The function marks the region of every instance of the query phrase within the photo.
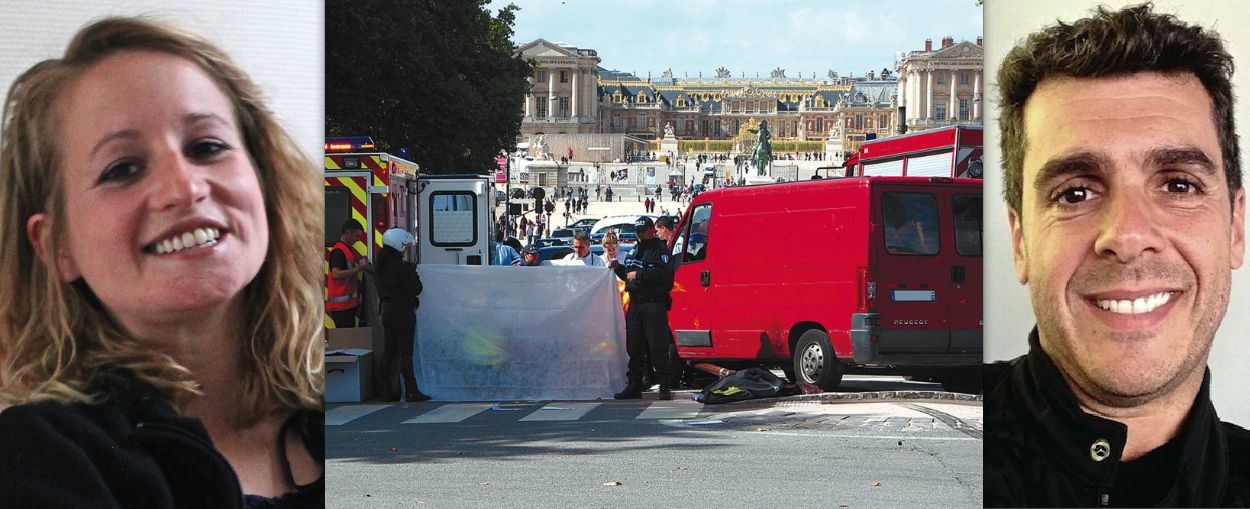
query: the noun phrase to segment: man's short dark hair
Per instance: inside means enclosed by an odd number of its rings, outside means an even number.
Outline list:
[[[352,219],[347,219],[342,225],[341,230],[341,234],[345,234],[349,232],[356,231],[364,231],[364,227],[358,220]]]
[[[1089,78],[1118,77],[1140,72],[1157,72],[1176,75],[1192,74],[1200,81],[1212,100],[1213,118],[1218,135],[1231,201],[1242,186],[1237,135],[1235,129],[1231,83],[1233,62],[1216,33],[1180,21],[1173,15],[1153,13],[1151,4],[1147,3],[1114,11],[1099,7],[1092,16],[1070,24],[1062,22],[1033,34],[1009,52],[997,74],[999,90],[1001,148],[1004,172],[1004,197],[1011,209],[1019,213],[1022,199],[1023,161],[1027,141],[1023,123],[1024,107],[1040,82],[1051,77],[1076,77]]]
[[[575,232],[573,236],[573,241],[582,241],[589,245],[591,242],[589,235],[586,232],[578,230],[580,231]]]
[[[670,216],[662,216],[656,220],[655,225],[657,227],[663,227],[670,230],[674,229],[674,219]]]

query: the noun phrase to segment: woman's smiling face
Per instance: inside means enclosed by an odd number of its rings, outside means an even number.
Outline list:
[[[257,275],[266,255],[269,235],[263,198],[254,163],[249,155],[230,100],[201,67],[181,57],[155,51],[127,51],[110,56],[91,68],[66,91],[58,108],[60,124],[59,166],[64,202],[64,225],[50,225],[42,214],[33,217],[28,228],[35,239],[50,228],[63,229],[66,242],[55,261],[65,281],[83,278],[117,322],[133,332],[144,323],[165,323],[241,299],[244,287]]]

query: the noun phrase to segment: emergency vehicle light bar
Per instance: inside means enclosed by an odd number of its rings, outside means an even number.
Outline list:
[[[344,153],[368,151],[375,149],[375,145],[371,137],[365,136],[355,136],[353,137],[343,137],[327,138],[324,147],[325,153]]]

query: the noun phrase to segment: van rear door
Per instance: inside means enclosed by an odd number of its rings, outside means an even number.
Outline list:
[[[982,195],[980,186],[956,187],[947,199],[950,205],[954,236],[953,240],[955,260],[951,269],[952,295],[950,311],[951,343],[950,354],[982,354],[983,339],[982,238]]]
[[[412,208],[417,211],[418,241],[418,263],[426,264],[488,265],[489,261],[488,251],[490,244],[491,221],[490,212],[493,195],[489,193],[489,185],[486,176],[421,176],[418,183],[418,193],[411,197],[417,201]]]
[[[916,179],[916,183],[874,182],[872,195],[875,208],[872,221],[876,224],[870,266],[877,284],[876,307],[879,314],[878,347],[880,363],[902,365],[929,364],[928,355],[949,353],[951,304],[957,297],[952,291],[952,279],[956,279],[960,262],[947,232],[952,230],[948,187],[928,184],[928,179]],[[967,278],[968,269],[964,266],[962,277]]]

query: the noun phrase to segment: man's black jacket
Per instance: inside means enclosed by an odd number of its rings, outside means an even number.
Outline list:
[[[0,507],[95,508],[140,507],[149,508],[223,508],[244,507],[246,503],[237,476],[225,458],[216,451],[199,419],[180,417],[160,393],[122,369],[103,375],[103,387],[108,399],[100,405],[41,403],[17,405],[0,413]],[[299,434],[315,459],[324,459],[324,414],[319,411],[297,412],[293,431]],[[282,498],[280,507],[321,507],[324,502],[324,476],[316,482]]]
[[[1128,431],[1124,424],[1083,413],[1052,360],[1040,349],[1036,329],[1030,336],[1030,353],[1010,361],[985,365],[984,503],[988,507],[1026,506],[1031,507],[1093,507],[1118,504],[1110,496]],[[1155,505],[1159,507],[1241,507],[1250,502],[1250,432],[1235,425],[1220,422],[1209,399],[1209,372],[1178,436],[1180,458],[1165,497]]]
[[[619,264],[614,267],[615,274],[626,282],[626,290],[629,294],[631,303],[641,303],[662,301],[667,302],[673,283],[673,268],[666,244],[657,238],[639,240],[636,247],[623,264]],[[633,282],[627,279],[627,273],[638,272]]]

